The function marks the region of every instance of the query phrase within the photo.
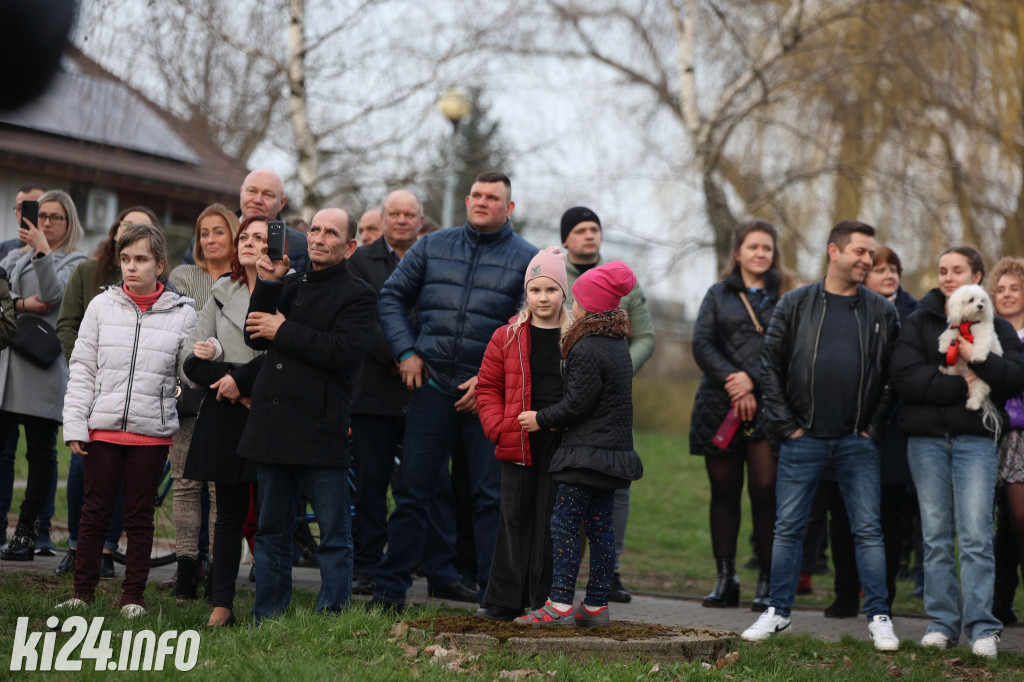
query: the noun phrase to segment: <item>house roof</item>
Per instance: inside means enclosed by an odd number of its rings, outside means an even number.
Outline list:
[[[170,196],[235,195],[247,171],[244,165],[232,159],[174,115],[160,108],[77,50],[70,48],[65,66],[55,76],[49,88],[35,101],[14,111],[0,112],[0,164],[21,166],[27,162],[41,170],[71,179],[117,187],[146,187]]]

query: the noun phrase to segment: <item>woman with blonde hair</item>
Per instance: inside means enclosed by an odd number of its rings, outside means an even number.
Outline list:
[[[39,515],[43,510],[57,470],[56,440],[68,378],[68,367],[60,358],[60,346],[54,329],[69,276],[86,255],[75,249],[84,235],[74,203],[68,193],[52,189],[38,198],[38,222],[34,224],[24,218],[17,236],[26,246],[10,253],[0,264],[8,273],[15,314],[27,317],[23,321],[47,332],[55,352],[41,354],[37,343],[35,348],[14,346],[0,356],[0,442],[7,442],[8,435],[22,423],[25,427],[28,467],[27,485],[14,536],[0,558],[9,561],[33,561]]]
[[[996,501],[998,526],[995,536],[995,579],[992,613],[1006,626],[1018,621],[1012,607],[1013,596],[1018,580],[1018,571],[1024,567],[1024,394],[1008,399],[1004,405],[1010,421],[1005,435],[998,446],[999,462]],[[1024,259],[1007,257],[997,262],[990,276],[988,290],[997,314],[1012,325],[1020,338],[1024,341]]]
[[[209,492],[209,529],[215,526],[217,510],[214,484],[189,479],[184,476],[184,468],[200,404],[205,394],[205,387],[195,389],[182,385],[178,408],[181,425],[170,451],[170,458],[174,483],[173,509],[178,569],[177,578],[172,595],[184,598],[196,598],[201,573],[199,569],[199,542],[202,526],[202,491],[205,485]],[[178,292],[194,300],[197,314],[201,312],[210,297],[215,280],[231,272],[239,223],[237,217],[222,204],[212,204],[202,211],[196,221],[193,251],[194,264],[182,264],[170,272],[169,281]],[[213,535],[211,531],[209,557],[213,555]]]
[[[527,434],[518,422],[518,414],[527,409],[536,410],[559,402],[563,393],[560,369],[559,338],[572,323],[572,316],[563,306],[568,292],[565,254],[554,246],[535,255],[524,276],[525,302],[517,316],[495,331],[482,359],[476,391],[478,412],[485,435],[495,444],[495,456],[501,464],[501,492],[498,530],[489,582],[477,616],[489,620],[513,620],[527,609],[542,608],[552,586],[552,547],[550,520],[557,486],[547,468],[561,439],[556,431],[544,430]]]

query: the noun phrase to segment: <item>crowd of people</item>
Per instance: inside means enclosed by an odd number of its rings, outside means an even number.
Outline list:
[[[857,221],[838,222],[829,235],[825,278],[799,287],[781,265],[776,228],[763,221],[749,221],[736,227],[731,262],[704,299],[694,331],[694,356],[704,375],[692,410],[691,453],[704,456],[711,487],[710,524],[718,581],[703,603],[707,607],[739,606],[740,586],[735,569],[743,476],[747,471],[760,576],[751,606],[762,614],[741,636],[756,642],[789,629],[795,593],[810,590],[806,555],[817,556],[817,532],[808,518],[828,514],[835,573],[835,601],[825,610],[825,617],[857,617],[861,594],[870,636],[878,650],[896,650],[900,644],[890,619],[903,547],[913,541],[914,524],[904,523],[909,499],[916,508],[922,553],[924,607],[931,620],[920,644],[943,649],[965,637],[976,655],[995,658],[1001,629],[1017,620],[1011,606],[1022,557],[1019,551],[1024,507],[1021,503],[1021,394],[1024,389],[1024,259],[1002,258],[986,283],[992,330],[999,352],[980,351],[983,334],[976,325],[951,326],[950,300],[962,286],[982,284],[986,271],[982,255],[970,245],[953,246],[939,255],[938,286],[916,300],[901,287],[902,263],[893,249],[875,243],[875,228]],[[994,536],[996,490],[1006,503],[1005,530]],[[970,403],[989,390],[991,411]],[[1001,580],[996,580],[996,555],[1003,555]]]
[[[289,221],[280,257],[270,258],[271,229],[288,202],[280,175],[264,168],[247,175],[240,188],[238,212],[216,203],[201,211],[182,264],[171,265],[165,236],[153,211],[136,205],[121,212],[91,259],[76,248],[84,232],[67,193],[25,186],[17,196],[18,242],[3,263],[12,298],[0,325],[4,384],[0,412],[11,464],[20,424],[28,437],[29,483],[15,530],[2,549],[4,561],[26,561],[52,548],[48,527],[57,481],[56,437],[60,423],[73,458],[67,482],[70,546],[56,573],[74,575],[71,595],[58,606],[69,610],[93,601],[99,579],[114,576],[112,553],[127,536],[121,610],[129,617],[144,614],[157,482],[170,459],[177,568],[171,595],[195,600],[205,579],[210,626],[232,626],[242,542],[249,540],[254,555],[255,621],[273,618],[289,607],[297,515],[311,503],[320,533],[315,555],[322,579],[316,611],[337,611],[349,605],[352,592],[372,596],[369,605],[399,611],[415,574],[426,575],[431,595],[480,604],[480,618],[542,622],[560,612],[559,624],[606,625],[609,601],[630,599],[617,574],[630,498],[620,495],[643,471],[632,445],[632,376],[653,353],[654,337],[642,290],[627,265],[601,260],[601,224],[595,211],[575,206],[562,217],[562,245],[540,252],[512,229],[511,182],[498,170],[479,174],[466,200],[467,223],[444,231],[427,221],[416,193],[398,189],[360,217],[339,208],[323,208],[309,222]],[[579,565],[581,517],[592,545],[591,582],[586,601],[574,609],[572,591]],[[29,328],[45,331],[54,326],[55,353],[41,359],[21,337]],[[509,352],[501,334],[518,336],[515,364],[484,356]],[[37,203],[38,221],[20,211]],[[504,373],[518,368],[516,389]],[[397,508],[387,514],[389,487]]]
[[[297,515],[311,503],[320,533],[315,559],[322,576],[316,611],[343,610],[355,593],[370,596],[369,606],[400,612],[415,575],[426,576],[430,595],[480,604],[477,617],[539,627],[609,624],[609,602],[631,600],[617,573],[626,538],[630,485],[644,474],[632,437],[632,378],[654,351],[654,335],[642,288],[628,265],[601,257],[602,225],[595,211],[579,205],[563,213],[559,245],[539,251],[514,231],[511,181],[497,170],[480,173],[466,198],[467,223],[443,231],[428,223],[416,193],[397,189],[361,216],[331,207],[277,229],[287,197],[279,174],[261,168],[242,182],[237,213],[217,203],[200,212],[184,262],[172,268],[165,236],[153,211],[137,205],[121,212],[91,259],[77,249],[84,232],[67,193],[28,185],[17,194],[18,239],[1,245],[0,358],[0,504],[10,503],[19,426],[24,427],[29,476],[17,526],[0,554],[4,561],[27,561],[54,548],[49,529],[57,480],[56,439],[59,425],[73,456],[67,478],[70,548],[56,572],[74,574],[73,593],[59,606],[72,609],[93,600],[99,579],[114,576],[111,554],[127,535],[121,608],[128,617],[144,614],[156,487],[169,456],[174,479],[175,597],[194,600],[205,578],[210,626],[232,626],[242,542],[249,541],[254,555],[255,621],[273,618],[289,607]],[[789,629],[795,594],[810,588],[807,566],[828,515],[837,596],[824,615],[854,618],[863,608],[876,649],[898,649],[891,613],[904,548],[915,541],[907,510],[917,510],[925,608],[932,620],[920,643],[943,649],[965,636],[976,654],[994,658],[1002,627],[1017,620],[1011,604],[1024,551],[1024,259],[1003,258],[988,277],[980,252],[966,245],[949,248],[938,258],[938,286],[916,301],[901,285],[902,263],[865,222],[841,221],[829,233],[825,277],[801,286],[782,265],[777,228],[766,221],[739,223],[724,274],[703,299],[693,335],[693,353],[703,377],[692,408],[690,452],[704,457],[711,490],[710,525],[717,580],[704,607],[737,607],[742,593],[736,567],[743,479],[746,472],[759,577],[750,604],[761,616],[741,636],[756,642]],[[994,350],[970,324],[950,328],[950,302],[987,285]],[[590,572],[584,600],[572,603],[584,541],[590,546]],[[283,233],[279,257],[271,258],[272,235]]]

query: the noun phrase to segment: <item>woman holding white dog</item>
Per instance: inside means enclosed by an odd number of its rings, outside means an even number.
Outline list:
[[[1024,354],[1014,326],[999,318],[993,320],[991,303],[986,296],[987,320],[991,321],[1003,355],[991,351],[982,359],[974,341],[981,341],[985,332],[974,324],[969,333],[957,332],[957,354],[968,362],[966,376],[941,371],[952,358],[940,349],[940,338],[960,312],[948,303],[951,296],[964,285],[980,285],[985,273],[982,255],[971,246],[949,248],[939,256],[938,287],[928,292],[919,302],[919,310],[906,320],[892,357],[890,378],[904,403],[900,415],[900,428],[908,438],[908,458],[919,501],[924,549],[925,610],[932,619],[920,645],[943,649],[959,640],[962,628],[976,655],[995,659],[1002,625],[992,614],[994,566],[993,541],[993,501],[998,466],[997,437],[1008,428],[1004,402],[1024,390]],[[971,391],[978,391],[980,381],[989,385],[999,424],[994,429],[986,425],[982,409],[971,410],[966,407]],[[954,542],[958,539],[962,588],[957,582]]]

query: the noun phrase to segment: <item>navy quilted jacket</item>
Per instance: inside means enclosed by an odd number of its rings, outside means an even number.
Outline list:
[[[378,311],[381,325],[396,358],[413,349],[424,361],[428,377],[441,389],[454,395],[460,394],[459,385],[478,373],[484,353],[494,331],[517,312],[524,295],[524,274],[537,249],[514,232],[510,221],[494,233],[479,233],[467,222],[464,226],[431,233],[418,241],[406,254],[379,294]],[[414,308],[416,312],[415,327],[408,314]]]

